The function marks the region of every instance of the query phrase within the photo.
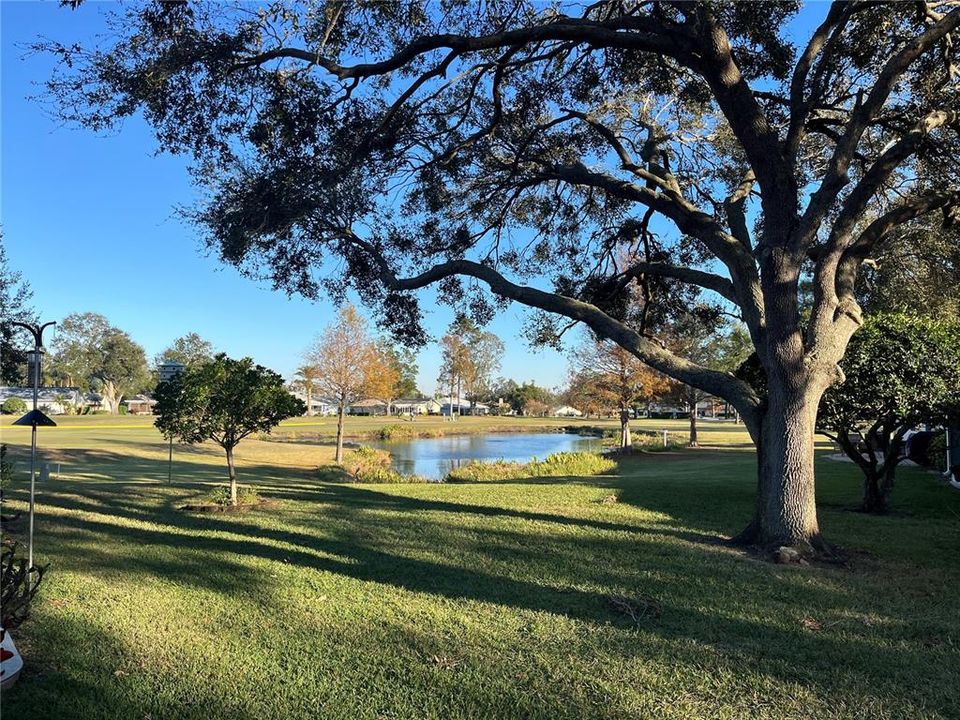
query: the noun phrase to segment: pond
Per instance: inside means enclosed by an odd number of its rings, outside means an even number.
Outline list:
[[[601,438],[565,433],[493,433],[473,435],[456,435],[437,438],[424,438],[405,441],[377,442],[367,444],[387,450],[391,455],[394,469],[406,474],[415,474],[437,481],[441,480],[452,470],[472,461],[494,461],[498,460],[526,462],[535,457],[542,459],[551,454],[560,452],[583,451],[599,452],[601,448]]]

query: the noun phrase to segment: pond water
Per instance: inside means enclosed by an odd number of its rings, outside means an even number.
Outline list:
[[[436,481],[442,480],[448,472],[472,461],[494,461],[498,460],[526,462],[535,457],[542,459],[553,453],[577,451],[601,451],[601,438],[564,433],[494,433],[475,435],[459,435],[436,438],[425,438],[403,441],[366,443],[389,451],[395,469],[406,474],[417,474]]]

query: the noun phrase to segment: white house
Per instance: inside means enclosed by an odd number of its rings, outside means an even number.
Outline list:
[[[392,402],[392,409],[395,414],[402,415],[408,415],[412,413],[416,415],[422,415],[431,414],[432,407],[436,406],[434,413],[439,413],[439,404],[434,401],[429,399],[413,398],[402,398]]]
[[[83,398],[78,388],[43,387],[38,389],[38,408],[49,415],[57,415],[64,414],[68,409],[83,404]],[[33,397],[33,389],[28,387],[0,387],[0,405],[10,398],[19,398],[24,401],[28,410],[32,409]]]

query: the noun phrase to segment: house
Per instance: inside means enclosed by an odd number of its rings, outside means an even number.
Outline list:
[[[351,415],[363,415],[370,416],[387,414],[387,403],[378,399],[368,398],[352,404],[347,407],[347,413]]]
[[[310,400],[310,405],[313,413],[308,412],[305,414],[311,414],[317,416],[337,415],[338,407],[334,401],[312,394]],[[289,389],[290,394],[307,404],[307,394],[303,391],[299,389]]]
[[[578,409],[568,405],[564,405],[551,409],[550,414],[557,417],[583,417],[583,412]]]
[[[411,414],[418,415],[422,415],[431,414],[431,410],[434,414],[441,412],[439,404],[432,400],[419,398],[401,398],[396,400],[392,404],[392,411],[398,415],[407,415]],[[436,406],[436,410],[432,410],[432,406]]]
[[[440,414],[448,416],[452,414],[463,415],[487,415],[490,411],[489,405],[478,402],[471,403],[468,399],[461,397],[455,399],[449,396],[445,399],[442,397],[437,401],[440,406]]]
[[[132,397],[122,400],[121,404],[126,406],[128,414],[141,415],[152,415],[154,407],[157,403],[157,401],[143,394],[139,394]]]
[[[84,403],[79,388],[55,387],[43,387],[38,389],[38,408],[49,415],[58,415],[66,413],[71,409]],[[28,409],[32,409],[33,397],[33,389],[29,387],[0,387],[0,405],[8,399],[13,398],[19,398],[24,401]]]

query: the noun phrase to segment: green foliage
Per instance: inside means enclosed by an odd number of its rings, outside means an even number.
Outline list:
[[[0,625],[5,630],[13,630],[20,626],[29,616],[31,604],[41,584],[47,566],[28,568],[27,559],[19,554],[17,543],[4,540],[0,545]]]
[[[58,375],[72,378],[82,389],[97,387],[108,403],[112,399],[119,403],[120,396],[146,389],[150,383],[150,377],[143,348],[131,339],[127,333],[111,325],[105,317],[97,313],[87,312],[68,315],[60,324],[53,347],[52,368]]]
[[[36,322],[35,312],[28,306],[33,293],[28,282],[24,280],[21,272],[13,270],[9,266],[2,229],[0,229],[0,321],[0,384],[18,386],[28,383],[26,368],[27,359],[25,348],[32,346],[32,339],[26,331],[18,330],[11,325],[10,321],[25,322]]]
[[[231,499],[230,487],[227,485],[217,485],[209,494],[204,497],[204,502],[223,506],[228,506],[232,504]],[[237,491],[237,505],[253,505],[258,504],[261,500],[258,490],[252,486],[238,486]]]
[[[947,445],[947,434],[943,431],[939,431],[932,438],[927,450],[927,461],[931,467],[941,471],[947,470],[947,459],[946,455]]]
[[[844,382],[830,389],[821,402],[819,418],[822,424],[839,432],[866,429],[878,423],[886,425],[890,431],[922,422],[936,422],[944,418],[960,394],[960,324],[903,313],[881,313],[867,318],[863,326],[853,337],[841,366],[846,376]]]
[[[171,345],[154,358],[154,364],[158,366],[164,363],[177,362],[187,367],[208,362],[213,358],[214,352],[213,344],[200,336],[195,332],[191,332],[186,335],[176,338]]]
[[[372,448],[368,446],[361,445],[356,448],[346,452],[340,467],[341,472],[337,472],[334,468],[326,466],[320,468],[320,475],[322,479],[334,481],[346,480],[361,483],[380,483],[395,484],[428,482],[425,478],[415,475],[406,475],[397,471],[392,467],[389,453],[383,450]]]
[[[537,477],[576,477],[606,474],[616,469],[616,462],[600,454],[585,452],[565,452],[551,454],[542,460],[534,459],[527,463],[509,462],[501,460],[490,462],[471,462],[449,472],[445,479],[449,482],[495,482]]]
[[[12,482],[14,467],[7,457],[8,451],[7,445],[4,443],[0,445],[0,490],[8,486]]]
[[[380,440],[387,441],[393,441],[417,437],[417,433],[416,429],[408,424],[391,424],[383,427],[377,432],[377,436]]]
[[[27,409],[27,405],[21,398],[15,397],[7,398],[0,407],[0,412],[7,415],[16,415],[23,414]]]
[[[160,383],[156,388],[155,425],[166,436],[172,436],[187,444],[213,440],[226,449],[231,449],[252,433],[269,431],[284,419],[303,414],[305,406],[285,389],[281,376],[247,358],[238,361],[219,353],[211,362],[187,368],[169,381]]]

